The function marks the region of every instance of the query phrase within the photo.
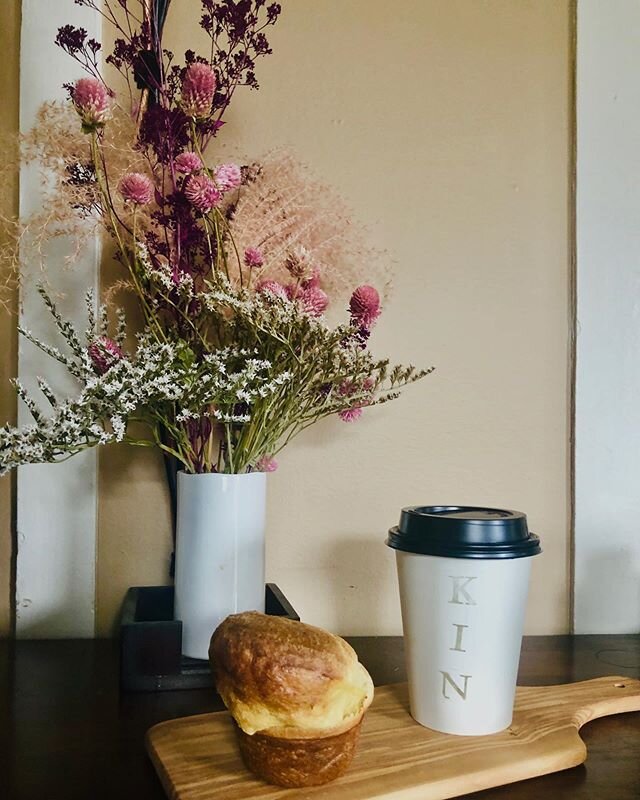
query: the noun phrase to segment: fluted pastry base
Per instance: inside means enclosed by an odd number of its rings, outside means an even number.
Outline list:
[[[347,770],[355,754],[361,726],[362,717],[353,727],[339,734],[320,738],[308,739],[292,739],[275,737],[259,733],[250,736],[236,726],[241,754],[245,765],[257,776],[269,783],[285,787],[299,787],[319,785],[333,781]]]

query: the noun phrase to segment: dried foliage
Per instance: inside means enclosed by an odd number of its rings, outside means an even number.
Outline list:
[[[63,245],[57,252],[63,252],[65,266],[72,267],[95,236],[103,231],[101,197],[96,183],[89,141],[78,124],[78,115],[70,104],[50,102],[42,105],[38,112],[36,123],[28,133],[3,142],[3,151],[16,153],[17,161],[38,173],[42,189],[37,212],[22,218],[0,213],[0,306],[6,306],[11,293],[20,282],[47,281],[47,262],[52,243],[60,240]],[[113,186],[129,171],[145,167],[144,157],[135,146],[136,126],[129,113],[114,105],[108,128],[104,130],[101,143],[108,170],[109,184]],[[0,168],[0,185],[9,185],[18,166],[16,161],[6,160]]]
[[[277,150],[245,168],[247,181],[236,203],[232,203],[228,210],[231,233],[241,253],[250,247],[257,247],[265,258],[260,277],[285,283],[289,278],[287,266],[288,255],[303,247],[312,268],[321,276],[322,287],[333,301],[345,306],[355,284],[363,280],[373,283],[386,295],[390,289],[389,254],[373,247],[366,228],[356,223],[351,209],[335,189],[314,178],[307,167],[299,162],[288,152]]]
[[[359,418],[365,408],[396,398],[399,389],[429,373],[374,358],[367,346],[389,285],[388,258],[367,243],[367,236],[338,195],[285,152],[273,152],[257,163],[216,163],[214,144],[224,113],[238,85],[256,89],[255,60],[272,52],[264,31],[278,20],[280,5],[262,0],[202,0],[201,26],[211,38],[211,52],[203,56],[187,50],[182,67],[162,44],[162,28],[171,0],[116,0],[87,0],[75,2],[100,12],[116,30],[115,45],[105,60],[125,76],[132,98],[132,108],[121,107],[101,75],[101,46],[82,29],[67,25],[60,28],[56,42],[90,74],[68,86],[69,104],[45,103],[31,132],[20,141],[21,159],[40,172],[44,199],[41,209],[23,222],[1,219],[8,245],[0,249],[0,263],[7,287],[20,276],[19,261],[44,275],[50,246],[59,238],[71,246],[65,261],[72,265],[98,229],[106,232],[121,270],[105,294],[108,301],[125,289],[136,298],[144,326],[136,353],[123,351],[124,327],[113,340],[91,323],[85,345],[56,311],[48,292],[42,294],[76,360],[61,360],[84,386],[78,400],[60,401],[40,386],[55,413],[47,418],[18,384],[18,391],[35,419],[28,429],[0,428],[0,460],[10,467],[26,461],[55,459],[94,444],[128,440],[128,422],[146,422],[153,443],[191,472],[273,470],[273,456],[303,429],[332,413],[348,423]],[[59,352],[27,331],[23,334],[59,361]],[[136,399],[136,375],[146,390]]]

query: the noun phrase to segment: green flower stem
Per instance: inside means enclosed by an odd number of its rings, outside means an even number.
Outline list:
[[[225,432],[227,444],[227,457],[229,469],[228,471],[233,474],[235,472],[234,467],[234,458],[233,447],[231,439],[231,428],[230,424],[225,424]]]
[[[223,214],[218,209],[214,209],[216,214],[226,231],[227,236],[233,247],[237,259],[240,281],[240,285],[241,289],[244,288],[242,262],[233,236],[229,225]]]
[[[217,251],[219,259],[221,256],[224,269],[224,271],[227,279],[230,283],[230,277],[228,269],[228,265],[225,251],[222,245],[222,239],[220,231],[215,216],[213,223],[216,237]]]
[[[208,343],[196,326],[193,321],[183,309],[172,300],[169,295],[166,294],[158,288],[156,290],[158,295],[179,314],[182,319],[192,330],[196,337],[205,350],[208,349]]]
[[[156,317],[149,308],[146,296],[137,278],[135,264],[132,264],[127,256],[127,250],[120,234],[120,222],[115,213],[111,197],[106,185],[106,178],[102,171],[96,132],[91,133],[91,155],[95,170],[99,189],[103,198],[113,234],[116,238],[120,251],[125,260],[131,277],[143,307],[145,318],[148,324],[156,329],[160,341],[167,341],[167,338]],[[135,263],[135,245],[136,241],[135,226],[135,210],[133,223],[134,257]]]
[[[212,246],[211,235],[209,228],[209,221],[207,215],[202,214],[202,218],[208,247],[212,275],[216,273],[218,268],[217,261],[218,255],[214,261],[214,259]]]
[[[209,178],[213,180],[213,176],[212,172],[206,165],[205,158],[199,140],[195,123],[191,118],[190,123],[191,135],[195,150],[203,165],[203,167]],[[227,279],[229,279],[229,275],[225,252],[222,246],[222,240],[217,222],[214,215],[213,227],[215,231],[217,247],[217,260],[222,259]],[[204,222],[212,261],[213,261],[211,242],[209,236],[208,223],[208,217],[203,215]]]

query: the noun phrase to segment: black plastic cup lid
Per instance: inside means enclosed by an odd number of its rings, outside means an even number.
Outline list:
[[[509,559],[533,556],[541,552],[539,537],[529,531],[525,514],[518,511],[467,506],[417,506],[402,509],[399,526],[390,529],[386,543],[391,548],[416,554],[469,559]]]

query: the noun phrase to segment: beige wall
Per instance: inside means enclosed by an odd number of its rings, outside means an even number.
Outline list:
[[[0,51],[3,55],[0,73],[0,105],[4,111],[0,115],[0,138],[15,136],[19,125],[19,50],[21,1],[17,0],[4,0],[2,12],[2,24],[0,28]],[[13,476],[0,477],[0,638],[9,635],[12,630],[12,555],[13,505],[14,481]],[[15,394],[9,385],[9,379],[17,373],[17,336],[15,324],[16,296],[9,298],[11,315],[0,309],[0,425],[7,421],[15,422],[16,406]],[[0,188],[0,206],[3,213],[9,215],[17,213],[18,203],[18,171],[17,166],[13,180]],[[6,149],[2,157],[15,159],[15,154]],[[0,286],[4,281],[4,276],[0,275]]]
[[[278,583],[305,620],[345,633],[397,633],[401,629],[392,553],[382,544],[402,505],[437,502],[486,503],[525,510],[544,543],[544,554],[535,561],[527,632],[564,633],[569,627],[568,382],[570,3],[553,0],[404,0],[398,4],[379,0],[284,0],[282,17],[271,37],[275,54],[259,65],[260,92],[237,94],[220,144],[255,154],[284,143],[339,188],[396,259],[395,290],[375,337],[375,347],[399,360],[437,367],[437,372],[392,404],[369,412],[353,427],[334,421],[319,424],[284,453],[269,485],[268,578]],[[127,585],[162,579],[169,547],[167,506],[159,462],[148,455],[109,454],[102,457],[98,586],[98,629],[107,633]],[[176,51],[192,45],[199,3],[175,1],[168,24]]]
[[[275,54],[259,65],[260,92],[239,94],[219,143],[256,155],[284,142],[343,193],[395,260],[395,290],[375,337],[375,347],[398,360],[437,366],[437,372],[390,405],[369,411],[355,426],[332,421],[318,425],[285,452],[269,486],[268,579],[277,581],[304,619],[344,633],[398,633],[400,626],[393,557],[382,541],[403,505],[436,502],[487,503],[525,510],[546,551],[535,562],[527,631],[532,634],[568,631],[569,585],[568,344],[571,3],[566,0],[406,0],[392,4],[382,0],[283,0],[284,12],[271,38]],[[127,586],[164,581],[170,545],[169,514],[160,461],[151,454],[115,448],[101,453],[97,587],[97,632],[110,634]],[[175,0],[169,25],[176,50],[193,45],[198,0]],[[0,590],[6,596],[5,560],[1,553]],[[8,529],[0,516],[0,547]],[[0,620],[7,617],[0,598]]]

